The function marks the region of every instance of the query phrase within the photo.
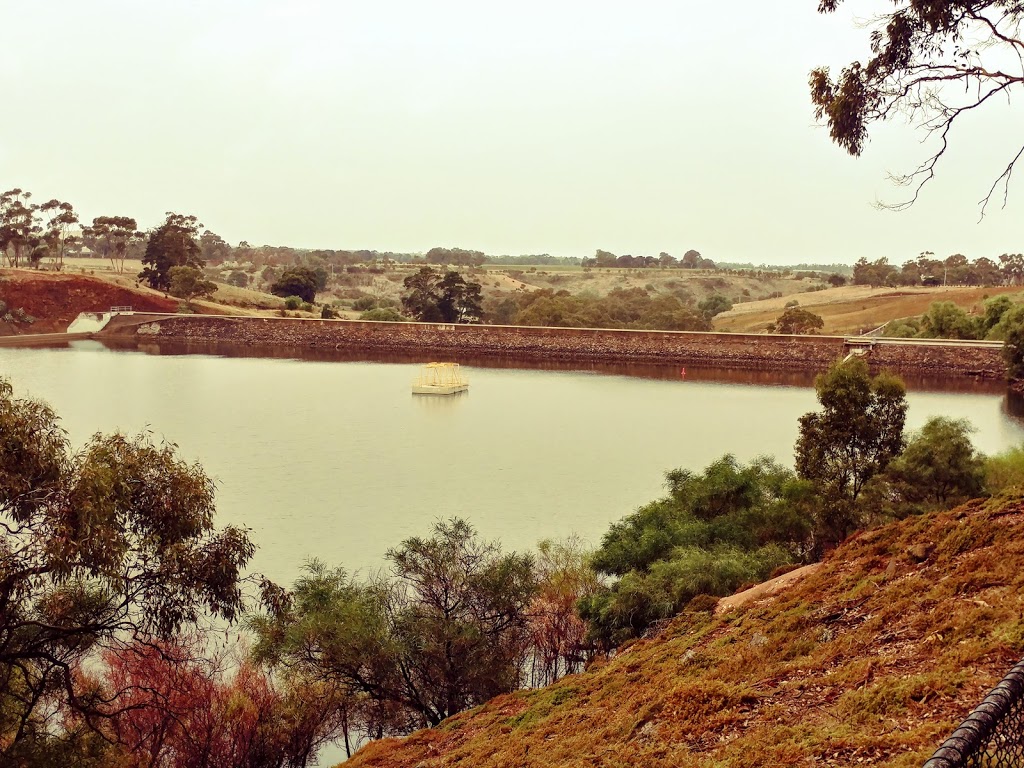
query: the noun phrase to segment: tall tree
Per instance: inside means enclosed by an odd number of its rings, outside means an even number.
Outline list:
[[[105,648],[118,650],[133,639],[151,643],[195,625],[205,615],[234,620],[242,607],[240,574],[255,549],[241,529],[229,527],[217,532],[213,525],[213,483],[198,466],[179,460],[172,445],[154,445],[148,437],[94,436],[80,452],[73,453],[53,411],[42,402],[16,398],[8,381],[0,379],[0,523],[5,533],[0,542],[0,763],[6,764],[34,741],[54,734],[53,707],[67,707],[78,720],[95,726],[103,704],[83,682],[81,674]]]
[[[145,235],[137,230],[137,223],[134,218],[119,216],[101,216],[93,219],[92,225],[83,228],[83,241],[87,247],[104,258],[109,259],[114,270],[119,273],[124,273],[124,263],[130,247],[144,239]]]
[[[887,474],[896,485],[902,497],[908,501],[925,503],[937,508],[948,509],[954,502],[980,495],[984,484],[984,459],[973,446],[969,435],[975,430],[967,420],[939,417],[931,417],[921,430],[911,436],[904,451],[888,467]]]
[[[145,266],[139,277],[146,280],[154,288],[165,291],[169,290],[170,284],[169,270],[176,266],[185,266],[199,268],[204,266],[198,241],[199,232],[202,227],[195,216],[188,216],[168,211],[166,221],[150,235],[142,262]]]
[[[439,723],[448,716],[520,686],[528,646],[527,609],[535,589],[530,556],[502,553],[497,545],[480,542],[472,527],[458,519],[438,523],[431,538],[412,537],[387,553],[392,565],[392,580],[360,584],[341,571],[330,571],[315,563],[291,594],[268,593],[266,615],[253,621],[260,640],[255,652],[262,658],[282,661],[319,679],[340,681],[375,703],[393,732]]]
[[[205,279],[202,271],[194,267],[184,266],[176,266],[169,270],[170,283],[169,291],[171,295],[185,300],[187,309],[192,310],[192,299],[199,297],[210,297],[217,291],[217,284]]]
[[[893,0],[894,10],[877,18],[870,36],[871,57],[865,62],[854,61],[833,80],[828,67],[816,68],[810,75],[811,96],[819,119],[827,122],[832,140],[856,157],[863,152],[871,125],[907,116],[923,128],[932,145],[932,152],[918,167],[896,178],[897,183],[913,188],[909,197],[888,206],[899,210],[915,203],[923,185],[935,176],[937,165],[947,150],[952,129],[965,114],[973,114],[992,101],[1006,101],[1024,85],[1024,72],[1016,64],[1024,53],[1021,23],[1024,19],[1024,6],[1016,0]],[[1012,171],[1024,152],[1024,145],[1014,152],[981,201],[981,214],[1002,184],[1004,205]],[[844,0],[819,0],[819,13],[833,13]]]
[[[70,203],[51,199],[38,207],[46,223],[42,239],[55,263],[58,272],[63,269],[63,261],[68,247],[78,239],[71,234],[72,228],[79,222],[79,218]]]
[[[16,188],[0,194],[0,251],[6,258],[10,267],[18,268],[41,243],[41,228],[38,222],[38,206],[30,203],[31,193]]]
[[[805,414],[799,418],[799,435],[795,448],[797,473],[800,478],[814,481],[823,497],[823,524],[831,541],[838,542],[852,531],[858,523],[854,504],[868,480],[883,470],[903,450],[903,431],[906,411],[905,386],[898,377],[885,373],[872,378],[865,360],[855,358],[848,361],[835,363],[815,380],[815,390],[822,410]]]
[[[457,272],[447,271],[442,275],[428,267],[422,267],[418,272],[407,277],[403,282],[406,292],[402,298],[403,307],[408,314],[423,322],[464,323],[479,322],[482,316],[481,293],[481,285],[473,281],[467,281]]]
[[[207,262],[222,262],[231,258],[232,254],[232,248],[225,240],[215,233],[209,230],[205,230],[201,236],[199,242],[202,258]]]
[[[273,282],[270,287],[270,292],[275,295],[283,297],[298,296],[304,301],[310,303],[314,301],[317,290],[318,278],[315,270],[307,267],[294,267],[285,270],[278,279]]]

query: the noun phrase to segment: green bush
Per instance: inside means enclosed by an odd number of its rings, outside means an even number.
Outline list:
[[[378,304],[376,299],[370,296],[361,296],[353,302],[352,309],[362,312],[371,310],[377,308]]]
[[[302,298],[298,296],[288,296],[284,301],[284,308],[288,310],[297,310],[302,306],[303,302]]]
[[[987,457],[984,464],[985,484],[987,490],[991,495],[996,495],[1005,491],[1024,488],[1024,444],[1010,449],[1002,453]]]
[[[363,312],[360,316],[359,320],[376,321],[404,322],[408,319],[394,309],[388,308],[378,308]]]

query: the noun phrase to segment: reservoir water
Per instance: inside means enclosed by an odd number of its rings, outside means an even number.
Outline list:
[[[244,357],[227,354],[169,354],[169,348],[113,351],[96,342],[76,342],[66,348],[0,349],[0,374],[11,379],[17,393],[47,400],[60,415],[74,445],[80,446],[95,432],[148,432],[177,445],[181,457],[199,462],[218,483],[218,522],[247,526],[259,548],[250,568],[288,585],[310,557],[363,572],[383,567],[385,550],[411,535],[427,535],[434,520],[457,515],[469,520],[485,538],[499,540],[506,549],[529,550],[542,538],[576,535],[595,545],[611,523],[663,493],[664,471],[677,467],[698,470],[728,451],[743,462],[764,453],[791,467],[798,416],[817,407],[810,376],[737,373],[647,367],[553,370],[462,364],[471,381],[469,392],[455,397],[413,396],[409,387],[419,368],[416,362]],[[975,443],[985,453],[997,452],[1024,441],[1024,425],[1008,412],[1001,386],[962,380],[955,391],[934,391],[927,382],[910,382],[908,428],[917,428],[934,414],[969,419],[976,428]]]

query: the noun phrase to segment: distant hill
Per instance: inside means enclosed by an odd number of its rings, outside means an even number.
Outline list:
[[[387,739],[364,746],[344,767],[537,766],[716,766],[877,765],[918,767],[1020,657],[1024,644],[1024,500],[1005,499],[973,502],[949,512],[916,517],[853,537],[828,557],[821,567],[778,594],[761,597],[714,616],[709,609],[682,614],[653,637],[624,648],[612,659],[546,688],[509,694],[404,739]]]

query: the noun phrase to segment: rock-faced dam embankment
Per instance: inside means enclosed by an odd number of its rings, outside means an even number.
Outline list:
[[[280,318],[189,316],[148,316],[135,314],[115,317],[100,336],[155,341],[241,344],[253,347],[265,346],[344,350],[349,352],[426,354],[458,360],[459,355],[558,361],[671,364],[762,370],[819,370],[855,350],[862,350],[873,369],[887,368],[931,376],[971,376],[989,379],[1003,379],[1004,369],[998,345],[979,343],[920,343],[823,336],[788,336],[741,334],[375,322]]]

